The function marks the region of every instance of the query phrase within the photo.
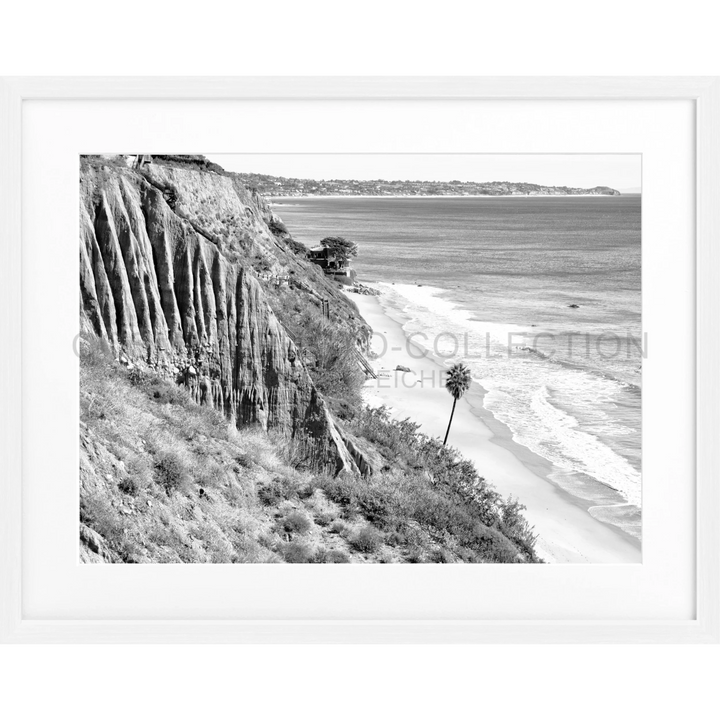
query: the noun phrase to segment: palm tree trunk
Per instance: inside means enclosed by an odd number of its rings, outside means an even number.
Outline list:
[[[457,398],[454,398],[451,414],[444,441],[442,445],[446,445],[451,425],[457,400]]]

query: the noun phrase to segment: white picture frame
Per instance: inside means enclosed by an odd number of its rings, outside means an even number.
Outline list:
[[[8,78],[0,81],[0,116],[3,120],[0,141],[0,227],[3,233],[0,260],[0,331],[5,350],[0,361],[0,443],[0,639],[4,642],[457,642],[554,642],[610,643],[615,642],[720,642],[720,450],[717,439],[720,428],[720,345],[717,329],[720,325],[720,246],[720,131],[720,78],[240,78]],[[703,340],[695,347],[696,427],[695,485],[696,491],[696,610],[694,619],[665,621],[652,618],[622,621],[482,619],[464,618],[419,620],[390,617],[370,619],[294,619],[291,614],[261,620],[202,617],[183,619],[89,619],[36,620],[26,618],[23,597],[23,548],[28,536],[23,534],[23,453],[33,452],[22,437],[23,389],[23,317],[21,297],[23,105],[31,101],[110,100],[126,101],[141,100],[181,100],[199,102],[218,100],[433,100],[451,103],[455,100],[563,100],[630,101],[685,100],[695,104],[696,338]]]

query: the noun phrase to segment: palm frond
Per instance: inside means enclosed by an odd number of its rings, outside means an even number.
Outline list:
[[[457,363],[449,368],[445,385],[449,393],[457,400],[469,389],[472,379],[470,369],[462,363]]]

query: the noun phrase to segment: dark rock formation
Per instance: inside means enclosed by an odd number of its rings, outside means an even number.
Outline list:
[[[362,295],[377,296],[381,294],[379,290],[372,288],[357,282],[354,282],[352,286],[348,288],[348,291],[354,293]]]
[[[381,470],[384,464],[382,457],[365,439],[359,438],[352,436],[348,433],[343,433],[342,438],[350,454],[362,475],[366,477],[376,474]]]

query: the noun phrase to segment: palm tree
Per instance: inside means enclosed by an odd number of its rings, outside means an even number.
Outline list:
[[[471,373],[469,368],[462,363],[456,363],[449,369],[445,387],[452,396],[454,400],[449,423],[443,444],[446,445],[452,421],[457,400],[462,397],[469,388],[471,383]]]

